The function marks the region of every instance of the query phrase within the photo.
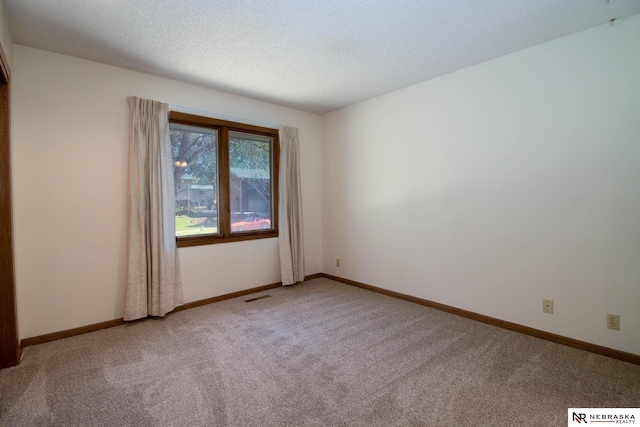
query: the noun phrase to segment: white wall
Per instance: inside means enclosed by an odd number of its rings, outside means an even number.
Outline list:
[[[175,106],[259,122],[300,127],[303,200],[305,228],[306,274],[321,272],[321,152],[322,120],[319,116],[179,82],[21,46],[15,44],[12,103],[15,244],[16,248],[16,280],[20,337],[25,338],[119,318],[123,315],[126,269],[126,213],[128,114],[126,97],[132,95],[162,101]],[[276,238],[187,248],[179,249],[186,302],[279,282],[279,261]]]
[[[324,272],[607,347],[640,354],[640,128],[640,14],[485,63],[325,115],[324,132]],[[605,329],[607,312],[621,314],[621,331]],[[542,298],[555,300],[555,315],[542,314]],[[341,258],[341,268],[335,268],[335,258]]]

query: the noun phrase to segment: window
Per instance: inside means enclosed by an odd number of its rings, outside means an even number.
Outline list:
[[[279,143],[277,130],[177,112],[170,112],[170,131],[174,165],[173,166],[175,194],[176,236],[179,247],[270,237],[277,237],[278,151]]]

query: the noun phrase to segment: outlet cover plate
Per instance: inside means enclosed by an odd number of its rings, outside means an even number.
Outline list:
[[[620,330],[620,316],[616,314],[609,314],[608,312],[607,317],[607,328],[609,329],[616,330]]]

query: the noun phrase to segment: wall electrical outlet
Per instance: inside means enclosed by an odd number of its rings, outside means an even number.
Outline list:
[[[610,329],[616,330],[620,330],[620,315],[614,314],[607,314],[607,328]]]
[[[545,299],[543,299],[543,313],[552,314],[553,314],[553,300]]]
[[[339,269],[340,265],[340,259],[336,259],[336,267],[338,267]]]

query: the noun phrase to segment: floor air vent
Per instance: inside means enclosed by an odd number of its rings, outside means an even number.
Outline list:
[[[267,298],[271,297],[271,295],[265,295],[261,296],[249,299],[248,300],[244,300],[244,302],[251,302]]]

